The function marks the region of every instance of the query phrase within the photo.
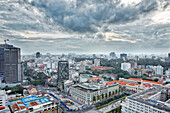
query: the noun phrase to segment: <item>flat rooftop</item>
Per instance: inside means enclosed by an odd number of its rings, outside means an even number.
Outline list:
[[[98,89],[98,87],[94,85],[82,84],[77,84],[72,86],[72,87],[76,88],[85,92],[90,91],[91,92],[99,90],[106,89],[109,87],[117,86],[119,84],[114,84],[110,86],[105,87],[107,86],[105,86]]]
[[[141,92],[134,94],[126,98],[132,99],[132,100],[140,102],[148,105],[156,107],[156,108],[170,112],[170,103],[166,102],[163,102],[157,99],[154,99],[154,98],[157,94],[161,93],[162,89],[158,88],[152,88],[145,90]]]

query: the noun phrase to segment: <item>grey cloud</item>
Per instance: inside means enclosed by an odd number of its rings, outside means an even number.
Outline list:
[[[42,49],[42,51],[49,50],[54,52],[57,48],[59,52],[66,51],[93,52],[97,51],[101,52],[118,51],[138,51],[142,49],[146,50],[151,51],[155,48],[163,49],[168,48],[167,51],[170,49],[169,45],[168,40],[170,40],[169,34],[170,24],[155,24],[151,25],[152,21],[152,17],[154,13],[160,10],[163,11],[169,8],[169,1],[163,0],[143,0],[139,3],[134,5],[125,5],[121,4],[121,0],[74,0],[78,2],[75,3],[68,0],[33,0],[30,3],[29,0],[14,0],[10,1],[4,0],[0,0],[0,33],[1,38],[8,38],[12,39],[11,43],[13,43],[22,47],[24,51],[28,51],[35,50]],[[75,36],[68,38],[38,37],[35,36],[27,38],[19,34],[27,31],[31,31],[47,33],[55,33],[57,32],[70,35],[75,34]],[[105,37],[105,33],[115,33],[120,36],[116,38],[120,38],[133,41],[136,41],[136,43],[125,42],[119,41],[104,41]],[[21,41],[26,39],[30,41]],[[33,45],[28,48],[26,48],[30,45]],[[38,42],[39,39],[42,42]],[[34,50],[34,46],[36,49]]]

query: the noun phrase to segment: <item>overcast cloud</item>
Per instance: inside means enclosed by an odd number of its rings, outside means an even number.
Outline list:
[[[37,51],[44,53],[50,52],[53,53],[69,53],[73,52],[80,53],[108,53],[112,51],[118,52],[139,53],[166,53],[170,52],[170,0],[0,0],[0,39],[9,38],[10,42],[9,43],[22,48],[22,54],[31,54]]]

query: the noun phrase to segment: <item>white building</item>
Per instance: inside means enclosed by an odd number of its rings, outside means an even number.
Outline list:
[[[0,107],[3,106],[7,106],[7,96],[5,90],[0,90]]]
[[[167,68],[169,69],[165,71],[165,75],[169,78],[170,78],[170,68]]]
[[[78,72],[74,70],[70,70],[69,73],[69,80],[79,81],[79,73]]]
[[[95,67],[101,66],[100,65],[100,59],[94,59],[94,63]]]
[[[84,84],[80,84],[72,85],[71,88],[71,96],[76,99],[88,105],[92,105],[91,104],[102,100],[102,94],[105,98],[106,94],[108,98],[109,97],[109,93],[113,94],[112,93],[113,91],[115,92],[117,88],[117,90],[119,89],[119,85],[117,84],[108,85],[106,86],[102,84],[97,85],[96,83],[96,85],[92,84],[94,85],[87,83],[82,83]],[[95,98],[96,101],[92,100]]]
[[[153,66],[153,70],[155,71],[155,74],[159,75],[163,75],[163,67],[160,65],[156,66]]]
[[[80,74],[81,73],[86,71],[86,67],[83,61],[80,65],[79,70]]]
[[[129,63],[121,63],[121,69],[125,71],[129,71],[131,68],[131,64]]]
[[[85,82],[86,82],[90,79],[90,75],[86,74],[81,74],[80,77],[80,83]]]
[[[160,89],[156,88],[152,88],[145,90],[141,92],[133,94],[134,95],[129,96],[126,98],[126,102],[124,102],[120,105],[122,106],[121,113],[169,113],[170,111],[170,106],[169,102],[170,100],[165,101],[167,102],[162,101],[162,97],[164,100],[164,95],[167,93],[162,93],[162,91]]]

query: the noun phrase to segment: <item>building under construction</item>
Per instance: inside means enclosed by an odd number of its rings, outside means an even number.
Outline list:
[[[5,43],[6,44],[0,44],[0,72],[1,78],[3,75],[2,82],[9,84],[17,83],[22,82],[22,68],[21,61],[20,48],[14,47],[13,45],[9,45]]]

